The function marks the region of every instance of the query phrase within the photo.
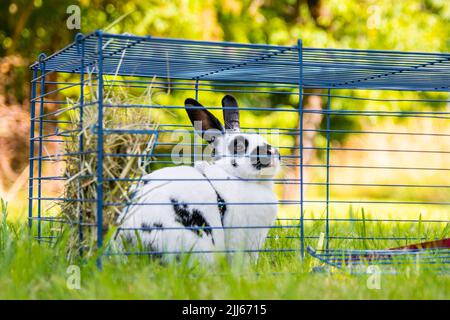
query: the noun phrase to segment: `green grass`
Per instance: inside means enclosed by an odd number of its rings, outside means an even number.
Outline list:
[[[95,259],[67,262],[64,236],[56,243],[51,245],[31,240],[30,232],[26,223],[17,220],[11,221],[6,220],[7,210],[3,205],[0,229],[0,299],[450,299],[450,277],[423,271],[404,272],[398,275],[381,275],[380,290],[369,289],[367,285],[368,275],[352,275],[338,271],[331,273],[314,273],[310,270],[317,264],[316,260],[308,259],[302,264],[295,254],[267,254],[262,256],[257,266],[238,268],[222,263],[212,270],[192,266],[183,262],[163,266],[157,262],[144,258],[131,258],[126,261],[118,259],[103,259],[103,271],[97,270]],[[70,290],[66,283],[70,278],[67,269],[72,264],[78,265],[81,271],[80,290]],[[373,231],[365,227],[348,225],[341,228],[347,228],[347,233],[369,233]],[[272,247],[289,245],[282,238],[269,240],[267,245]],[[279,230],[274,232],[280,236],[294,232],[287,230]],[[366,243],[356,246],[365,246],[370,245]]]

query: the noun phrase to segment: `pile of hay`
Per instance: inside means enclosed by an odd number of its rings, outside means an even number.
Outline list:
[[[151,157],[122,156],[118,157],[106,156],[108,154],[134,155],[151,154],[157,137],[152,133],[143,134],[142,130],[149,131],[157,129],[157,121],[155,121],[155,110],[150,108],[122,108],[117,106],[134,104],[145,105],[152,105],[151,96],[151,85],[140,96],[132,96],[126,89],[112,90],[104,93],[103,126],[106,131],[103,137],[104,145],[103,177],[104,203],[125,203],[130,201],[130,187],[138,182],[126,179],[138,179],[147,173]],[[69,230],[69,257],[79,252],[80,246],[87,255],[91,254],[96,242],[96,215],[97,181],[96,177],[97,163],[97,127],[98,111],[97,104],[84,106],[83,115],[83,125],[80,131],[71,133],[65,140],[64,145],[65,153],[67,154],[64,175],[67,180],[64,187],[64,198],[69,200],[64,201],[60,204],[62,216],[73,226]],[[120,205],[103,206],[103,227],[104,235],[115,223],[117,217],[126,204]],[[80,113],[78,108],[70,112],[70,120],[72,124],[66,130],[80,129]],[[95,90],[90,90],[90,94],[85,102],[96,101]],[[80,155],[80,138],[85,154]],[[83,235],[82,242],[79,236],[79,230],[81,224]],[[139,130],[139,134],[131,132],[125,132],[122,130]],[[123,179],[120,181],[113,181],[109,179]],[[108,133],[112,128],[115,133]],[[72,106],[79,102],[71,102]]]

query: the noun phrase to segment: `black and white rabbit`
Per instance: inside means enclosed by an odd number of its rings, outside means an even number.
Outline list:
[[[199,257],[209,262],[213,261],[213,251],[226,251],[230,259],[236,251],[249,252],[251,257],[257,259],[259,250],[263,244],[269,228],[273,223],[277,214],[277,198],[272,190],[273,184],[272,179],[280,166],[280,156],[278,150],[273,147],[260,135],[240,133],[238,104],[233,96],[226,95],[222,100],[225,128],[217,118],[194,99],[186,99],[185,107],[192,124],[207,142],[214,155],[212,162],[200,161],[195,162],[193,167],[188,166],[168,167],[153,172],[143,177],[143,182],[136,188],[133,203],[123,210],[119,218],[121,238],[135,243],[137,234],[144,247],[153,252],[169,252],[166,258],[181,251],[200,252]]]

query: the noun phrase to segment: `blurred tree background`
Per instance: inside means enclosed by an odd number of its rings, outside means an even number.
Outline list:
[[[305,46],[312,47],[378,49],[417,51],[450,52],[450,4],[448,0],[406,0],[402,1],[380,0],[174,0],[129,0],[125,1],[107,0],[2,0],[0,4],[0,186],[0,194],[20,189],[27,176],[30,74],[28,67],[41,52],[49,54],[72,42],[77,32],[87,33],[97,29],[107,28],[109,32],[208,40],[215,40],[292,45],[301,37]],[[81,8],[81,30],[70,30],[66,27],[67,7],[74,4]],[[321,108],[323,103],[320,97],[312,95],[305,102],[305,108]],[[305,119],[307,127],[317,128],[324,121],[319,114]],[[311,143],[313,137],[307,137],[306,143]]]

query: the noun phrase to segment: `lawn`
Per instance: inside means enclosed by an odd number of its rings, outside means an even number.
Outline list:
[[[257,266],[240,268],[221,263],[213,269],[209,268],[193,267],[184,261],[167,265],[162,265],[145,257],[127,259],[103,258],[103,270],[97,269],[95,259],[91,258],[84,261],[67,261],[64,236],[55,244],[50,245],[30,239],[30,232],[26,223],[20,220],[6,220],[7,209],[3,207],[0,231],[0,299],[450,299],[450,277],[412,268],[396,275],[382,274],[380,280],[380,289],[371,289],[371,276],[367,274],[355,275],[335,270],[327,273],[311,272],[312,268],[318,265],[315,259],[307,258],[302,263],[297,254],[267,254],[262,256]],[[77,290],[76,269],[73,265],[80,267],[80,288]],[[267,245],[273,246],[276,239],[270,239]]]

